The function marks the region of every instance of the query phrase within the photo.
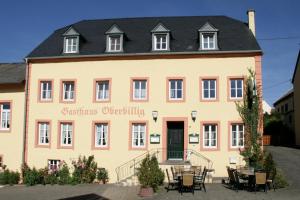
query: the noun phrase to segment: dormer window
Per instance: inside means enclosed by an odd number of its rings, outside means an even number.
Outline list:
[[[217,35],[218,29],[217,29],[209,23],[207,22],[206,24],[201,27],[198,31],[199,31],[199,39],[200,43],[199,46],[199,50],[217,50],[218,48],[218,44]]]
[[[155,51],[166,51],[170,50],[170,32],[163,24],[159,23],[151,32],[152,32],[152,50]]]
[[[71,53],[78,53],[79,51],[79,40],[80,34],[72,27],[71,27],[63,34],[64,38],[64,50],[63,52],[68,54]]]
[[[124,33],[117,25],[113,25],[106,33],[107,37],[106,48],[106,52],[122,52],[123,50],[123,37]]]

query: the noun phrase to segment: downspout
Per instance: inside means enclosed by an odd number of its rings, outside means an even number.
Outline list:
[[[28,94],[28,89],[29,71],[29,67],[28,60],[29,59],[25,58],[26,69],[25,86],[25,96],[24,115],[23,132],[23,143],[22,160],[22,167],[26,162],[25,157],[27,145],[27,134],[26,136],[27,130],[27,115],[28,109],[27,111]]]

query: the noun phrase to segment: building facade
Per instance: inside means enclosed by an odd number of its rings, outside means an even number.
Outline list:
[[[296,145],[300,145],[300,65],[300,50],[299,52],[295,68],[292,81],[294,90],[294,107],[295,123],[294,127],[296,140]]]
[[[226,165],[233,164],[239,165],[244,163],[238,152],[244,145],[244,128],[243,123],[237,111],[235,102],[243,100],[245,80],[249,74],[249,68],[256,72],[256,82],[260,91],[262,86],[261,73],[261,58],[262,52],[255,38],[254,11],[249,11],[249,27],[243,22],[226,17],[167,17],[91,20],[82,21],[56,31],[27,56],[26,118],[24,161],[30,166],[43,167],[64,161],[69,164],[80,155],[93,155],[100,166],[108,169],[111,182],[120,181],[131,174],[121,175],[120,171],[124,163],[134,160],[149,152],[159,152],[161,164],[171,161],[191,161],[192,154],[205,157],[215,170],[214,176],[219,177],[226,176]]]

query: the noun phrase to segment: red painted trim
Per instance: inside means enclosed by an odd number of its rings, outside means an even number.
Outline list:
[[[199,91],[200,98],[200,102],[219,102],[219,77],[217,76],[203,76],[199,77],[199,85],[200,91],[199,89],[200,93]],[[216,80],[216,98],[214,99],[207,99],[203,98],[203,88],[202,81],[204,81],[205,80]]]
[[[259,132],[263,135],[263,107],[262,102],[263,98],[262,97],[263,91],[262,74],[262,69],[261,56],[255,56],[255,66],[256,84],[259,96],[259,121],[258,128]]]
[[[110,137],[111,131],[110,120],[105,120],[107,121],[92,121],[92,138],[91,149],[94,150],[109,150],[110,148]],[[108,137],[107,146],[105,147],[97,147],[95,144],[95,125],[98,124],[107,124],[108,126]]]
[[[11,100],[0,100],[0,104],[4,104],[7,103],[5,104],[9,103],[10,105],[10,125],[9,129],[5,130],[6,129],[1,130],[0,128],[0,133],[11,133],[12,129],[12,123],[13,125],[12,117],[13,113],[12,115],[13,111],[13,101]],[[1,117],[2,117],[0,114],[0,121],[1,123]],[[1,107],[0,109],[0,113],[1,113]]]
[[[129,142],[128,140],[129,148],[127,149],[132,150],[148,150],[148,134],[149,136],[148,132],[149,128],[148,125],[148,121],[146,120],[135,120],[133,121],[129,121]],[[133,147],[132,144],[132,124],[145,124],[146,126],[146,130],[145,143],[145,147],[137,148],[139,147]]]
[[[60,79],[60,103],[72,104],[76,103],[77,89],[77,79]],[[65,82],[74,82],[74,100],[70,101],[63,100],[63,83]]]
[[[229,121],[228,124],[228,151],[235,151],[244,150],[244,148],[238,147],[232,147],[232,140],[231,140],[232,138],[231,125],[240,124],[244,125],[243,121],[239,120],[235,121]],[[244,128],[244,135],[245,133],[245,126]],[[245,139],[244,140],[245,142]]]
[[[221,130],[220,121],[203,121],[201,122],[200,123],[200,150],[203,151],[219,151],[220,149],[220,140]],[[214,149],[214,147],[204,147],[204,125],[217,125],[217,145]]]
[[[162,157],[163,161],[167,160],[167,126],[167,122],[184,122],[184,149],[187,149],[188,147],[188,118],[186,117],[163,117],[162,137]],[[184,159],[186,159],[186,152],[184,152]]]
[[[73,120],[59,120],[58,123],[58,134],[57,149],[70,149],[74,150],[75,136],[75,125]],[[72,124],[72,145],[70,146],[65,146],[61,145],[61,124],[63,123]]]
[[[246,86],[245,82],[247,78],[246,76],[227,76],[227,101],[230,102],[242,101],[244,96],[245,90],[245,84]],[[242,80],[243,80],[243,96],[240,98],[231,98],[231,93],[230,88],[231,90],[230,80],[237,80],[235,79]]]
[[[51,128],[52,122],[51,120],[37,119],[35,125],[35,148],[51,148],[51,142],[52,130]],[[49,136],[48,141],[49,139],[49,144],[39,144],[39,123],[48,123],[49,127]]]
[[[131,77],[130,80],[130,102],[148,102],[149,100],[149,85],[150,87],[149,77]],[[133,85],[133,81],[144,81],[148,82],[146,84],[147,89],[146,87],[147,94],[146,95],[146,99],[140,99],[142,100],[136,99],[133,98],[134,93],[133,88],[134,90]]]
[[[26,92],[25,90],[26,104],[26,114],[25,127],[25,131],[24,152],[24,162],[27,163],[28,159],[28,130],[29,126],[28,125],[29,119],[29,115],[30,109],[29,111],[30,101],[31,81],[31,71],[32,65],[30,62],[27,66],[28,79],[27,82],[27,95],[26,97]]]
[[[186,78],[184,77],[167,77],[166,80],[166,102],[169,103],[181,103],[185,102],[186,98]],[[170,99],[169,96],[169,81],[171,80],[182,80],[183,82],[183,87],[182,85],[183,93],[183,97],[182,99],[174,100]]]
[[[110,78],[96,78],[95,80],[94,78],[93,85],[93,103],[110,103],[111,101],[112,85],[112,79]],[[96,97],[97,96],[96,93],[96,87],[97,89],[96,84],[97,82],[101,82],[99,81],[108,81],[109,83],[109,98],[106,100],[97,100]]]
[[[37,102],[40,103],[52,103],[53,101],[54,95],[53,97],[54,91],[53,93],[54,87],[54,80],[52,79],[38,79],[38,87],[37,98]],[[41,83],[43,82],[51,82],[51,87],[52,85],[51,92],[51,99],[49,100],[42,100],[41,97]]]

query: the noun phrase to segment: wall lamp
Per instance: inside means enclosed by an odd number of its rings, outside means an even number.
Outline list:
[[[198,112],[194,110],[194,111],[191,112],[191,116],[193,121],[197,120],[196,119],[197,113]]]
[[[152,116],[154,121],[156,122],[157,120],[158,115],[158,111],[152,111]]]

